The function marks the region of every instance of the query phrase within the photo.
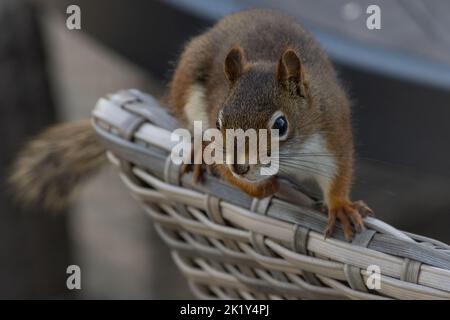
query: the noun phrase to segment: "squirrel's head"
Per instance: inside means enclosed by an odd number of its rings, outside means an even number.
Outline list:
[[[290,149],[299,150],[299,145],[315,132],[316,132],[321,111],[313,105],[309,90],[308,81],[299,54],[293,49],[289,48],[280,53],[280,57],[275,63],[269,61],[247,62],[242,48],[232,48],[224,60],[224,74],[230,86],[225,100],[218,114],[216,126],[222,133],[226,141],[226,129],[254,130],[267,129],[270,137],[267,141],[267,150],[269,155],[271,151],[270,129],[278,129],[278,141],[279,151],[278,164],[280,169]],[[249,183],[259,183],[272,178],[261,174],[261,163],[253,164],[248,164],[249,154],[247,144],[245,153],[231,154],[226,150],[227,167],[234,177]],[[236,163],[245,155],[246,159]],[[258,135],[258,148],[261,146]],[[245,143],[249,143],[247,137]]]

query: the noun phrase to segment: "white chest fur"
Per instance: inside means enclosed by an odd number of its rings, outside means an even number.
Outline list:
[[[331,181],[332,181],[336,174],[336,159],[327,148],[325,140],[321,134],[317,133],[308,138],[302,145],[300,149],[289,154],[289,151],[284,151],[285,156],[291,165],[283,165],[283,159],[280,160],[280,165],[282,168],[282,174],[286,174],[298,181],[309,179],[315,180],[319,185],[324,193],[329,189]]]
[[[194,121],[202,121],[202,125],[203,129],[208,128],[208,121],[209,117],[206,109],[205,94],[206,90],[203,86],[198,84],[191,85],[188,95],[189,94],[187,102],[184,108],[185,115],[188,121],[189,129],[192,129]]]

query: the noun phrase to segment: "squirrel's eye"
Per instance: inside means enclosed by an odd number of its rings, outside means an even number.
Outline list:
[[[283,116],[279,116],[275,121],[273,124],[272,128],[274,129],[278,129],[279,131],[279,137],[282,137],[286,135],[288,127],[288,124],[286,118]]]

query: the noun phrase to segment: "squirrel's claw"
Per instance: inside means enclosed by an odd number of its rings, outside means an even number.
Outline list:
[[[340,221],[344,234],[346,240],[350,241],[353,235],[353,228],[358,234],[364,230],[364,223],[362,218],[366,216],[373,216],[373,211],[362,201],[358,201],[354,202],[344,202],[337,206],[328,210],[328,219],[327,224],[325,230],[325,238],[330,236],[334,229],[336,218]]]
[[[191,171],[192,171],[192,180],[194,184],[201,183],[203,179],[204,174],[205,170],[208,174],[214,174],[213,167],[212,165],[196,164],[182,164],[181,169],[181,175],[183,175]]]
[[[195,184],[196,183],[200,182],[202,174],[202,169],[200,164],[190,164],[183,163],[181,166],[181,175],[183,175],[187,173],[192,171],[192,180]]]
[[[192,180],[194,184],[200,183],[202,180],[204,170],[205,172],[203,164],[183,164],[182,163],[180,171],[182,176],[183,175],[191,171],[192,171]],[[209,172],[209,169],[206,170]]]
[[[373,211],[364,201],[360,200],[352,203],[352,207],[357,210],[362,217],[367,217],[367,216],[371,217],[375,216],[374,212]]]
[[[206,165],[202,163],[194,163],[196,158],[197,159],[201,159],[202,155],[203,155],[203,151],[207,144],[203,143],[201,149],[196,154],[193,143],[192,145],[190,157],[191,157],[191,163],[189,164],[185,164],[183,163],[181,167],[181,173],[182,175],[192,171],[192,179],[194,184],[201,183],[203,178],[203,174],[206,168],[207,173],[210,174],[212,173],[212,166],[210,165]]]
[[[203,177],[203,175],[204,169],[202,164],[194,164],[193,167],[193,182],[196,184],[202,181]]]

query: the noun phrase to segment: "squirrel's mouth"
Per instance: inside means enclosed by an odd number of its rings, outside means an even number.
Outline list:
[[[234,164],[232,165],[228,165],[228,167],[234,177],[246,182],[251,183],[253,184],[262,182],[272,177],[269,175],[261,175],[260,169],[261,165],[238,165]]]

